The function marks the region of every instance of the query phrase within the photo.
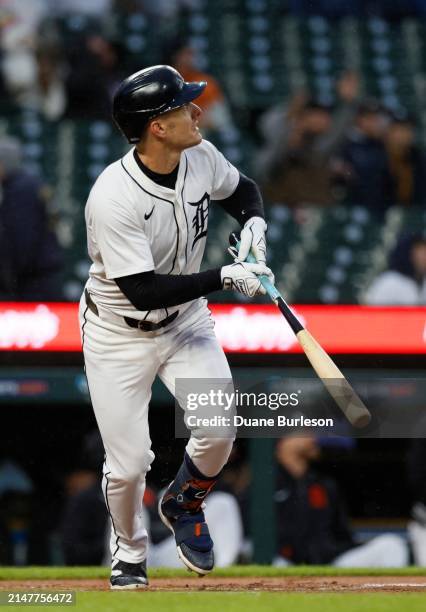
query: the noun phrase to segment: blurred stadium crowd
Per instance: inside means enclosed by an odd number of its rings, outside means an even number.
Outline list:
[[[119,81],[129,73],[154,63],[173,63],[187,79],[206,78],[209,84],[202,98],[204,135],[216,143],[232,162],[260,182],[268,210],[270,262],[283,293],[294,303],[382,303],[425,304],[425,245],[423,232],[426,183],[424,144],[426,140],[424,20],[426,1],[394,2],[375,0],[311,2],[300,0],[166,0],[153,2],[146,0],[3,0],[0,5],[0,176],[3,202],[0,209],[1,257],[0,294],[3,299],[78,299],[88,270],[83,209],[90,186],[104,167],[123,154],[127,146],[110,120],[110,100]],[[233,228],[232,221],[217,213],[213,204],[205,266],[219,265],[224,259],[222,236]]]
[[[209,85],[199,102],[203,109],[203,131],[238,168],[257,179],[264,195],[268,226],[269,261],[283,294],[293,303],[426,305],[426,44],[426,0],[146,0],[0,0],[0,300],[78,300],[88,272],[83,209],[91,184],[106,165],[123,155],[128,147],[110,120],[110,100],[121,78],[152,63],[171,63],[189,80],[206,79]],[[303,445],[288,439],[276,446],[278,477],[274,500],[278,514],[276,564],[309,563],[404,565],[412,561],[426,566],[426,502],[423,443],[413,444],[409,453],[407,505],[414,509],[411,546],[394,534],[383,534],[368,545],[353,534],[335,481],[310,466],[321,456],[318,442],[310,439]],[[36,503],[32,481],[19,466],[6,462],[0,465],[0,563],[65,562],[72,564],[102,563],[105,553],[107,517],[99,486],[97,441],[90,439],[82,466],[63,482],[64,500],[54,532],[62,554],[54,558],[27,541]],[[249,464],[237,449],[216,495],[217,516],[228,515],[228,529],[216,535],[223,538],[221,565],[251,558],[246,509],[250,481]],[[205,267],[223,265],[226,251],[225,239],[235,223],[217,211],[212,203]],[[170,558],[170,540],[152,511],[158,492],[153,485],[146,495],[146,510],[151,519],[152,565]],[[219,294],[220,301],[244,299],[237,295]],[[210,525],[215,538],[214,515]],[[40,521],[46,509],[38,509]]]

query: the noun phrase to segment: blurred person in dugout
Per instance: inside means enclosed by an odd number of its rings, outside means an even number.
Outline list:
[[[349,526],[349,521],[336,483],[332,478],[318,474],[313,465],[320,456],[320,447],[315,437],[307,432],[301,438],[299,433],[279,440],[276,449],[276,458],[278,463],[277,486],[275,495],[278,537],[277,555],[274,565],[309,564],[328,564],[340,567],[402,567],[407,565],[409,560],[409,552],[407,544],[401,537],[391,534],[380,535],[364,544],[357,545]]]
[[[204,91],[197,99],[199,105],[203,111],[199,121],[201,129],[208,132],[222,132],[226,133],[235,130],[229,106],[221,86],[217,80],[211,75],[201,70],[198,65],[199,59],[195,50],[191,47],[189,43],[180,41],[173,41],[166,50],[164,63],[172,65],[183,77],[185,81],[206,81],[207,85]]]
[[[31,538],[31,530],[35,528],[33,515],[34,497],[34,485],[30,478],[23,468],[12,459],[6,458],[0,462],[0,565],[16,565],[21,566],[26,565],[33,560],[34,544]]]
[[[291,207],[306,205],[329,205],[336,201],[336,194],[333,189],[334,177],[333,159],[340,147],[355,116],[359,91],[359,78],[355,72],[346,72],[337,84],[338,104],[333,113],[331,107],[325,105],[301,92],[295,95],[288,106],[280,105],[272,108],[264,114],[260,121],[260,131],[265,143],[258,155],[254,165],[266,200],[272,202],[282,202]]]
[[[407,526],[408,537],[412,547],[414,560],[414,565],[426,567],[426,437],[426,421],[419,424],[418,438],[410,440],[407,456],[407,477],[411,492],[412,497],[411,518]],[[420,430],[424,435],[420,438]]]
[[[93,565],[108,564],[107,553],[109,534],[107,508],[106,508],[101,487],[100,474],[104,456],[104,450],[98,430],[94,430],[84,438],[80,461],[80,465],[67,475],[64,482],[65,501],[59,525],[59,531],[65,565]]]
[[[101,488],[100,474],[104,456],[104,450],[98,429],[88,435],[84,441],[81,466],[68,475],[65,482],[66,499],[60,523],[60,531],[64,560],[67,565],[107,565],[111,564],[109,545],[111,527]],[[239,506],[235,496],[228,491],[225,482],[222,491],[220,480],[215,490],[210,495],[205,511],[211,533],[215,539],[217,550],[215,563],[217,567],[226,567],[236,562],[243,546],[243,526]],[[151,567],[181,567],[182,563],[178,557],[175,540],[168,529],[159,519],[157,510],[158,500],[163,491],[156,491],[153,486],[147,486],[144,494],[142,511],[148,532],[148,562]]]
[[[0,137],[0,262],[0,300],[44,301],[61,299],[60,273],[62,266],[62,252],[52,227],[52,220],[48,210],[50,198],[50,191],[42,180],[27,171],[22,158],[22,148],[20,142],[14,138]]]
[[[390,257],[388,269],[377,276],[366,290],[363,301],[366,305],[381,305],[419,306],[426,305],[426,232],[411,233],[401,235]]]

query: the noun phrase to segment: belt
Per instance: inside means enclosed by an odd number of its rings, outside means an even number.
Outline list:
[[[156,331],[160,329],[165,327],[175,320],[179,313],[179,311],[176,311],[170,315],[157,323],[149,321],[144,321],[128,317],[123,317],[123,318],[127,325],[133,328],[137,328],[143,331],[149,332]],[[85,289],[85,297],[86,303],[88,307],[95,315],[99,316],[99,312],[97,306],[93,301],[87,289]]]

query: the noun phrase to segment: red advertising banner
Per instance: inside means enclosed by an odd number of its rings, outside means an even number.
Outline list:
[[[358,354],[417,354],[426,353],[426,308],[408,307],[316,306],[293,306],[295,313],[327,352],[337,354],[349,353]],[[0,303],[0,351],[81,351],[77,313],[78,305],[67,303]],[[229,353],[297,353],[301,351],[296,338],[278,310],[272,305],[255,305],[211,304],[210,308],[216,323],[215,331],[225,351]]]
[[[81,347],[78,317],[78,304],[72,303],[0,303],[0,350],[47,351],[80,351]]]

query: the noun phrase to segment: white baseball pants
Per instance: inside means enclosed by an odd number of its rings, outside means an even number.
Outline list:
[[[92,404],[106,453],[102,484],[106,503],[111,519],[111,554],[113,558],[132,563],[140,563],[147,555],[147,531],[143,521],[142,506],[146,474],[154,458],[149,432],[148,413],[152,385],[157,374],[174,396],[176,378],[214,378],[231,379],[231,373],[225,356],[213,331],[213,323],[209,310],[197,301],[167,327],[155,332],[145,332],[128,327],[123,318],[98,306],[99,316],[88,309],[83,295],[80,304],[80,323],[86,372]],[[186,451],[198,469],[207,476],[217,475],[227,461],[233,444],[233,439],[199,438],[192,436],[187,443]]]

